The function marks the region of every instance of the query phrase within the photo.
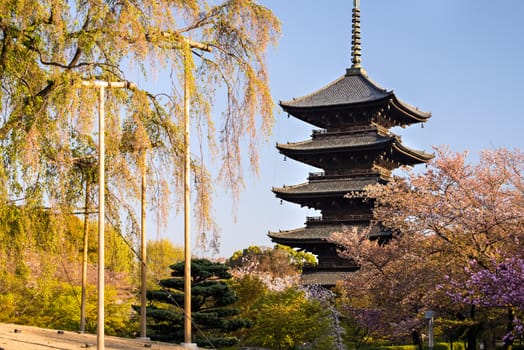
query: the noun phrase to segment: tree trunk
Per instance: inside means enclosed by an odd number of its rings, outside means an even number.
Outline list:
[[[421,335],[418,331],[414,330],[411,334],[413,343],[418,349],[419,350],[423,350],[423,344],[422,340]]]
[[[504,339],[503,350],[512,350],[513,340],[513,339],[514,321],[515,316],[514,311],[512,308],[508,308],[508,322],[506,330],[506,334],[503,339]]]
[[[467,340],[467,345],[466,350],[476,350],[477,330],[477,325],[473,324],[468,330],[466,334]],[[474,304],[471,308],[470,313],[470,317],[473,322],[475,321],[475,307]]]
[[[488,328],[483,331],[484,335],[485,333],[483,340],[484,346],[484,350],[496,350],[496,339],[494,329],[496,328],[493,326],[489,326],[488,324]]]

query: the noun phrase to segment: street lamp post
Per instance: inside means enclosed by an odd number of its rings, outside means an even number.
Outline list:
[[[135,88],[134,84],[126,82],[90,81],[82,81],[82,85],[88,87],[94,87],[99,88],[99,112],[98,116],[99,126],[99,194],[98,217],[98,284],[97,286],[98,298],[97,338],[97,350],[105,350],[104,328],[105,318],[104,320],[105,280],[104,272],[105,270],[105,251],[104,247],[105,239],[105,152],[105,123],[104,119],[105,97],[105,88]]]
[[[196,343],[192,343],[192,333],[191,298],[191,251],[190,228],[190,115],[190,101],[189,74],[188,58],[184,57],[184,99],[183,106],[184,128],[184,343],[181,344],[184,348],[197,349]]]
[[[141,263],[141,273],[140,312],[140,339],[149,340],[147,336],[146,314],[147,310],[146,305],[147,301],[146,294],[147,268],[147,259],[146,246],[147,242],[146,237],[146,193],[147,155],[147,149],[142,149],[142,160],[141,191]]]
[[[433,325],[434,327],[434,311],[429,310],[425,312],[425,314],[424,318],[428,320],[428,350],[433,350],[434,344]]]

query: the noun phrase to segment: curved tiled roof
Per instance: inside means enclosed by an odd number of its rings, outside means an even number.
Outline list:
[[[396,109],[410,118],[417,122],[422,122],[428,119],[432,114],[422,111],[415,107],[398,99],[391,90],[386,90],[370,79],[363,68],[352,68],[347,70],[346,74],[320,89],[310,94],[287,101],[280,101],[280,104],[284,109],[292,114],[288,109],[303,109],[323,107],[332,107],[363,104],[363,103],[378,102],[382,100],[390,100]]]
[[[272,191],[277,194],[298,195],[306,195],[322,193],[322,194],[331,193],[346,193],[354,191],[361,191],[368,185],[376,184],[379,178],[374,176],[368,177],[345,179],[337,179],[318,181],[311,182],[277,188],[273,188]]]
[[[394,150],[395,150],[408,157],[412,159],[414,159],[420,162],[426,162],[434,158],[434,154],[429,154],[423,151],[415,150],[411,148],[405,146],[400,142],[395,142],[393,145]],[[415,164],[415,162],[412,163]]]
[[[281,244],[294,244],[298,246],[302,245],[306,246],[312,244],[329,244],[326,240],[333,233],[342,233],[353,228],[357,229],[359,233],[367,234],[371,237],[389,236],[391,232],[386,230],[379,225],[373,225],[368,233],[369,223],[353,223],[351,224],[337,224],[315,225],[308,226],[290,230],[281,230],[277,232],[268,232],[268,235],[273,242]]]
[[[402,159],[405,164],[412,165],[428,161],[433,158],[433,154],[429,154],[422,151],[416,150],[403,145],[399,137],[394,135],[388,136],[384,136],[374,133],[344,135],[333,137],[321,137],[299,142],[295,142],[284,144],[276,144],[279,151],[289,157],[310,164],[302,155],[308,155],[319,154],[329,152],[346,152],[357,151],[365,147],[369,150],[374,149],[378,149],[381,147],[391,147],[392,151],[396,152],[398,159]]]
[[[393,104],[398,108],[405,113],[409,115],[418,121],[422,122],[427,120],[427,119],[431,117],[431,113],[429,112],[422,111],[416,107],[412,105],[400,100],[394,95],[393,102]]]
[[[391,142],[394,140],[394,136],[382,136],[376,133],[365,133],[359,134],[342,135],[334,137],[323,137],[299,142],[295,142],[284,144],[277,144],[277,149],[282,150],[308,151],[323,150],[332,150],[338,148],[358,147],[365,146],[381,145],[385,143]]]
[[[368,224],[354,224],[348,225],[340,224],[336,225],[314,225],[307,227],[303,227],[291,230],[286,230],[275,232],[269,232],[268,236],[278,242],[282,240],[286,241],[287,240],[299,241],[306,240],[323,240],[329,237],[332,233],[337,232],[343,232],[347,228],[352,227],[356,227],[360,230],[365,230],[368,226]]]
[[[295,107],[302,108],[328,106],[352,104],[357,103],[362,103],[380,100],[393,95],[392,91],[388,91],[378,85],[368,78],[366,74],[361,74],[360,70],[348,70],[347,74],[341,77],[324,87],[308,95],[288,101],[281,101],[280,104],[283,107]]]

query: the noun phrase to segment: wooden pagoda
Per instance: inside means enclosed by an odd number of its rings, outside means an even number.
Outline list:
[[[310,173],[305,183],[272,189],[278,198],[321,211],[321,217],[307,217],[304,228],[268,233],[273,242],[314,253],[318,259],[318,265],[313,268],[305,268],[303,272],[303,284],[335,285],[337,281],[343,279],[345,273],[356,270],[357,266],[349,260],[340,258],[337,253],[337,246],[325,240],[334,232],[341,232],[345,228],[365,229],[369,227],[372,217],[372,201],[366,199],[364,188],[370,184],[387,182],[393,170],[403,165],[412,165],[427,162],[433,155],[411,149],[403,145],[399,136],[389,130],[397,125],[402,127],[427,121],[430,115],[398,99],[393,92],[384,89],[372,81],[360,64],[360,11],[356,1],[353,11],[352,67],[342,76],[326,86],[308,95],[279,103],[285,112],[318,128],[312,132],[311,139],[300,142],[277,144],[277,149],[287,157],[323,170],[316,173]],[[371,231],[374,235],[385,235],[377,224]]]

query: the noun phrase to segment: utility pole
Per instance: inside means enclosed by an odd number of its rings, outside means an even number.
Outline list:
[[[88,231],[88,217],[89,203],[90,179],[89,175],[86,177],[85,202],[83,242],[82,274],[81,308],[80,323],[80,333],[84,333],[85,331],[86,306],[87,292],[87,276],[88,254],[88,240],[89,236]]]
[[[190,120],[189,116],[190,110],[190,96],[189,77],[190,75],[187,55],[191,53],[186,52],[184,58],[184,85],[183,108],[184,130],[184,317],[184,343],[181,344],[184,348],[197,349],[196,344],[192,343],[191,312],[191,251],[190,228]]]
[[[191,190],[190,183],[190,105],[190,92],[189,79],[191,75],[189,61],[189,56],[192,50],[187,50],[184,54],[184,62],[183,66],[184,72],[183,120],[184,120],[184,182],[184,343],[180,344],[185,348],[192,349],[198,349],[196,344],[192,342],[192,337],[191,294],[191,251],[190,228],[190,194]],[[211,52],[211,47],[206,44],[193,41],[191,39],[169,32],[160,33],[167,38],[174,37],[190,48],[195,48],[204,51]]]
[[[141,289],[140,300],[141,304],[140,311],[140,335],[141,339],[149,339],[146,334],[146,305],[147,301],[146,296],[147,264],[146,243],[147,242],[146,237],[146,184],[147,162],[147,151],[144,147],[142,151],[142,162],[141,187]]]
[[[105,249],[104,245],[105,241],[105,123],[104,118],[105,110],[105,88],[135,88],[134,84],[126,82],[90,81],[82,81],[82,85],[88,87],[94,87],[99,88],[99,111],[98,115],[99,129],[99,188],[98,223],[98,282],[97,286],[98,298],[97,338],[97,350],[105,350],[104,326],[105,322],[104,314],[105,310],[104,306],[105,294]]]

